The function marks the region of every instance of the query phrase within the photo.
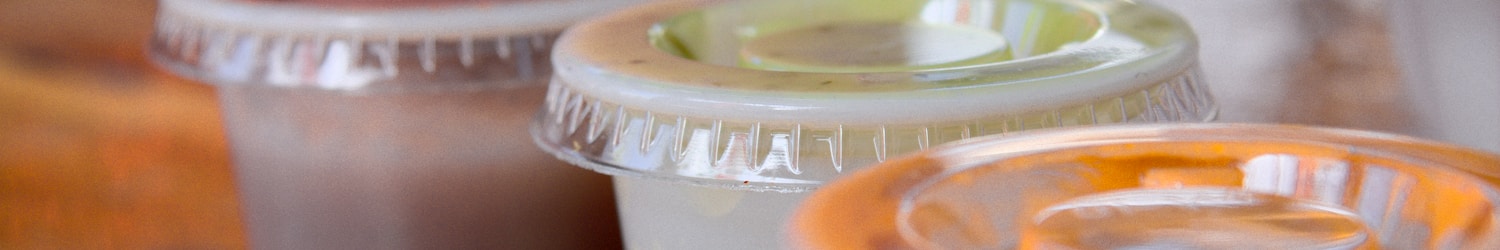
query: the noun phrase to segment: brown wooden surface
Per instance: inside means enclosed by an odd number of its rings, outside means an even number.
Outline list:
[[[0,0],[0,249],[233,249],[245,247],[223,134],[211,88],[169,76],[150,67],[143,56],[144,42],[150,31],[154,2],[145,0],[108,1]]]
[[[245,246],[220,119],[211,88],[167,75],[148,66],[141,48],[151,29],[153,0],[0,0],[0,249],[68,248],[185,249],[233,249]],[[1198,33],[1204,37],[1204,63],[1211,85],[1223,104],[1224,120],[1236,122],[1288,122],[1392,131],[1400,131],[1406,118],[1380,12],[1350,7],[1369,0],[1317,1],[1218,1],[1214,4],[1288,2],[1305,11],[1291,14],[1293,25],[1279,30],[1244,30],[1237,27],[1263,21],[1253,16],[1244,20],[1195,20]],[[1246,61],[1228,56],[1245,46],[1230,44],[1245,36],[1280,36],[1291,45],[1250,52],[1285,55],[1244,68],[1233,63]],[[1250,10],[1190,4],[1179,8],[1244,12]],[[1190,18],[1228,18],[1234,15],[1200,12]],[[1274,91],[1245,92],[1268,87]]]

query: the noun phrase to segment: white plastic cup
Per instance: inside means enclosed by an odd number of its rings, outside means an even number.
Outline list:
[[[785,246],[780,229],[807,192],[849,171],[938,144],[978,136],[1054,127],[1120,123],[1205,121],[1213,118],[1216,109],[1197,73],[1196,41],[1183,21],[1161,8],[1127,1],[990,1],[900,0],[873,4],[860,0],[807,1],[769,0],[765,1],[663,1],[632,8],[576,25],[560,38],[553,57],[556,70],[547,103],[535,124],[535,139],[543,149],[581,167],[613,175],[626,244],[631,249],[771,249]]]
[[[251,248],[265,249],[446,249],[463,248],[574,249],[619,247],[618,231],[608,179],[573,169],[549,157],[528,141],[527,124],[545,95],[552,41],[570,23],[635,1],[443,1],[439,2],[349,1],[162,0],[151,50],[156,63],[174,72],[216,86],[233,157],[234,169]]]

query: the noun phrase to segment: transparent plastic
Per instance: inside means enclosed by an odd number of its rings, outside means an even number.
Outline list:
[[[634,1],[444,1],[424,3],[353,1],[162,0],[150,53],[156,63],[172,72],[216,86],[235,165],[235,174],[251,247],[264,249],[553,248],[618,248],[620,243],[609,179],[572,168],[550,158],[529,142],[528,124],[545,95],[552,42],[567,24]]]
[[[1500,246],[1500,225],[1495,221],[1500,203],[1500,156],[1401,136],[1359,131],[1274,125],[1215,124],[1163,124],[1064,129],[1006,137],[978,138],[952,144],[870,168],[824,187],[807,200],[794,217],[790,232],[798,248],[809,249],[1493,249]]]
[[[564,159],[598,172],[744,190],[803,192],[850,169],[880,162],[884,158],[967,137],[1063,126],[1142,122],[1209,121],[1217,110],[1196,70],[1196,40],[1181,19],[1161,8],[1124,1],[983,1],[905,0],[876,5],[850,0],[812,2],[776,0],[768,1],[671,1],[635,8],[579,25],[561,39],[553,59],[558,68],[536,129],[537,142]],[[745,44],[789,30],[837,26],[887,25],[938,26],[994,33],[1006,41],[1004,56],[979,55],[958,61],[883,65],[801,63],[794,66],[745,65],[754,60]],[[855,39],[850,43],[881,43]],[[897,45],[910,47],[925,40]]]
[[[1161,8],[1124,1],[954,1],[950,0],[832,1],[769,0],[765,1],[661,1],[578,24],[561,37],[553,57],[556,70],[545,106],[534,125],[536,143],[560,158],[587,169],[613,175],[628,247],[645,249],[765,249],[781,247],[777,230],[806,192],[845,173],[910,152],[969,137],[1055,127],[1117,123],[1206,121],[1215,117],[1215,106],[1197,73],[1195,39],[1185,23]]]

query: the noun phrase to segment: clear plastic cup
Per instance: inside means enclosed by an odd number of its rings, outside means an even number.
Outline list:
[[[799,248],[810,249],[1494,249],[1500,246],[1500,157],[1475,150],[1393,135],[1349,130],[1273,125],[1217,124],[1160,124],[1064,129],[1006,137],[978,138],[948,145],[876,166],[829,184],[809,198],[795,216],[789,231]]]
[[[843,173],[933,145],[969,137],[1053,127],[1117,123],[1199,121],[1211,120],[1216,110],[1196,71],[1196,40],[1181,19],[1161,8],[1124,1],[988,1],[898,0],[874,4],[857,0],[808,1],[769,0],[765,1],[667,1],[632,8],[573,26],[560,40],[553,56],[556,71],[544,110],[535,123],[535,139],[545,150],[581,167],[613,175],[627,247],[638,249],[765,249],[783,246],[779,229],[807,192]]]
[[[620,246],[609,179],[564,167],[530,143],[526,125],[544,98],[552,41],[570,23],[637,1],[338,1],[162,0],[151,54],[159,65],[176,73],[216,86],[232,153],[236,178],[251,247],[264,249],[547,248],[614,248]]]

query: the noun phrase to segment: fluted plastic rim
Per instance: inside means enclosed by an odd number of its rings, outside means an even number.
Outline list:
[[[1015,79],[958,87],[842,92],[784,90],[766,91],[700,85],[712,81],[762,81],[766,84],[808,77],[834,76],[859,84],[861,80],[883,81],[887,75],[937,77],[938,73],[989,74],[1003,78],[1008,71],[1096,59],[1067,51],[1045,54],[1023,60],[920,72],[838,73],[777,72],[724,67],[683,59],[659,50],[647,43],[647,32],[655,24],[684,12],[724,4],[724,0],[660,2],[637,7],[577,25],[562,36],[554,56],[556,73],[544,107],[532,125],[534,140],[542,149],[577,166],[620,177],[653,179],[685,184],[739,190],[786,192],[808,192],[843,173],[921,148],[970,137],[1052,127],[1139,122],[1198,122],[1214,120],[1218,109],[1199,76],[1196,61],[1196,42],[1186,24],[1161,8],[1122,1],[1061,1],[1081,5],[1125,4],[1152,15],[1175,29],[1170,37],[1181,38],[1163,43],[1161,48],[1125,58],[1116,58],[1088,69],[1034,79]],[[1071,86],[1055,93],[1037,89],[1050,83]],[[809,168],[825,168],[818,174],[805,173]],[[904,145],[893,138],[909,134]],[[912,106],[937,108],[910,111]],[[845,153],[863,149],[866,154]],[[700,174],[715,171],[723,174]]]
[[[280,2],[258,2],[243,0],[162,0],[149,50],[152,62],[170,72],[216,86],[260,86],[337,91],[349,94],[379,94],[459,91],[542,85],[552,72],[549,57],[554,42],[565,26],[600,13],[644,0],[583,1],[579,0],[542,0],[511,3],[442,3],[435,5],[363,6],[343,6]]]
[[[349,36],[358,35],[395,37],[399,39],[421,39],[429,37],[457,37],[465,35],[498,35],[535,33],[562,29],[571,24],[601,12],[622,7],[639,1],[608,0],[604,1],[578,0],[558,0],[488,3],[449,3],[427,6],[409,6],[374,8],[336,8],[320,5],[255,2],[240,0],[161,0],[159,7],[161,15],[167,15],[205,26],[236,29],[246,32],[311,35]]]
[[[589,97],[559,84],[551,85],[543,109],[532,122],[532,138],[540,148],[569,163],[605,174],[631,178],[644,178],[693,185],[738,190],[788,192],[808,192],[841,175],[908,152],[895,149],[902,146],[923,148],[977,136],[1005,134],[1058,127],[1134,123],[1195,122],[1213,121],[1218,111],[1204,88],[1193,88],[1198,82],[1192,74],[1127,95],[1105,98],[1100,102],[1018,114],[997,114],[981,119],[910,124],[842,124],[742,122],[641,110]],[[704,169],[749,174],[733,176],[689,174]],[[832,168],[833,174],[803,174],[808,168]],[[900,144],[893,142],[899,134],[919,141]],[[707,132],[706,145],[696,145],[699,132]],[[789,146],[777,151],[777,131],[784,137],[779,142]],[[865,150],[866,154],[844,154],[856,148]],[[691,154],[711,161],[694,163]],[[760,148],[769,143],[771,150],[742,150]],[[831,158],[807,157],[820,154]],[[819,160],[823,164],[808,164]]]

